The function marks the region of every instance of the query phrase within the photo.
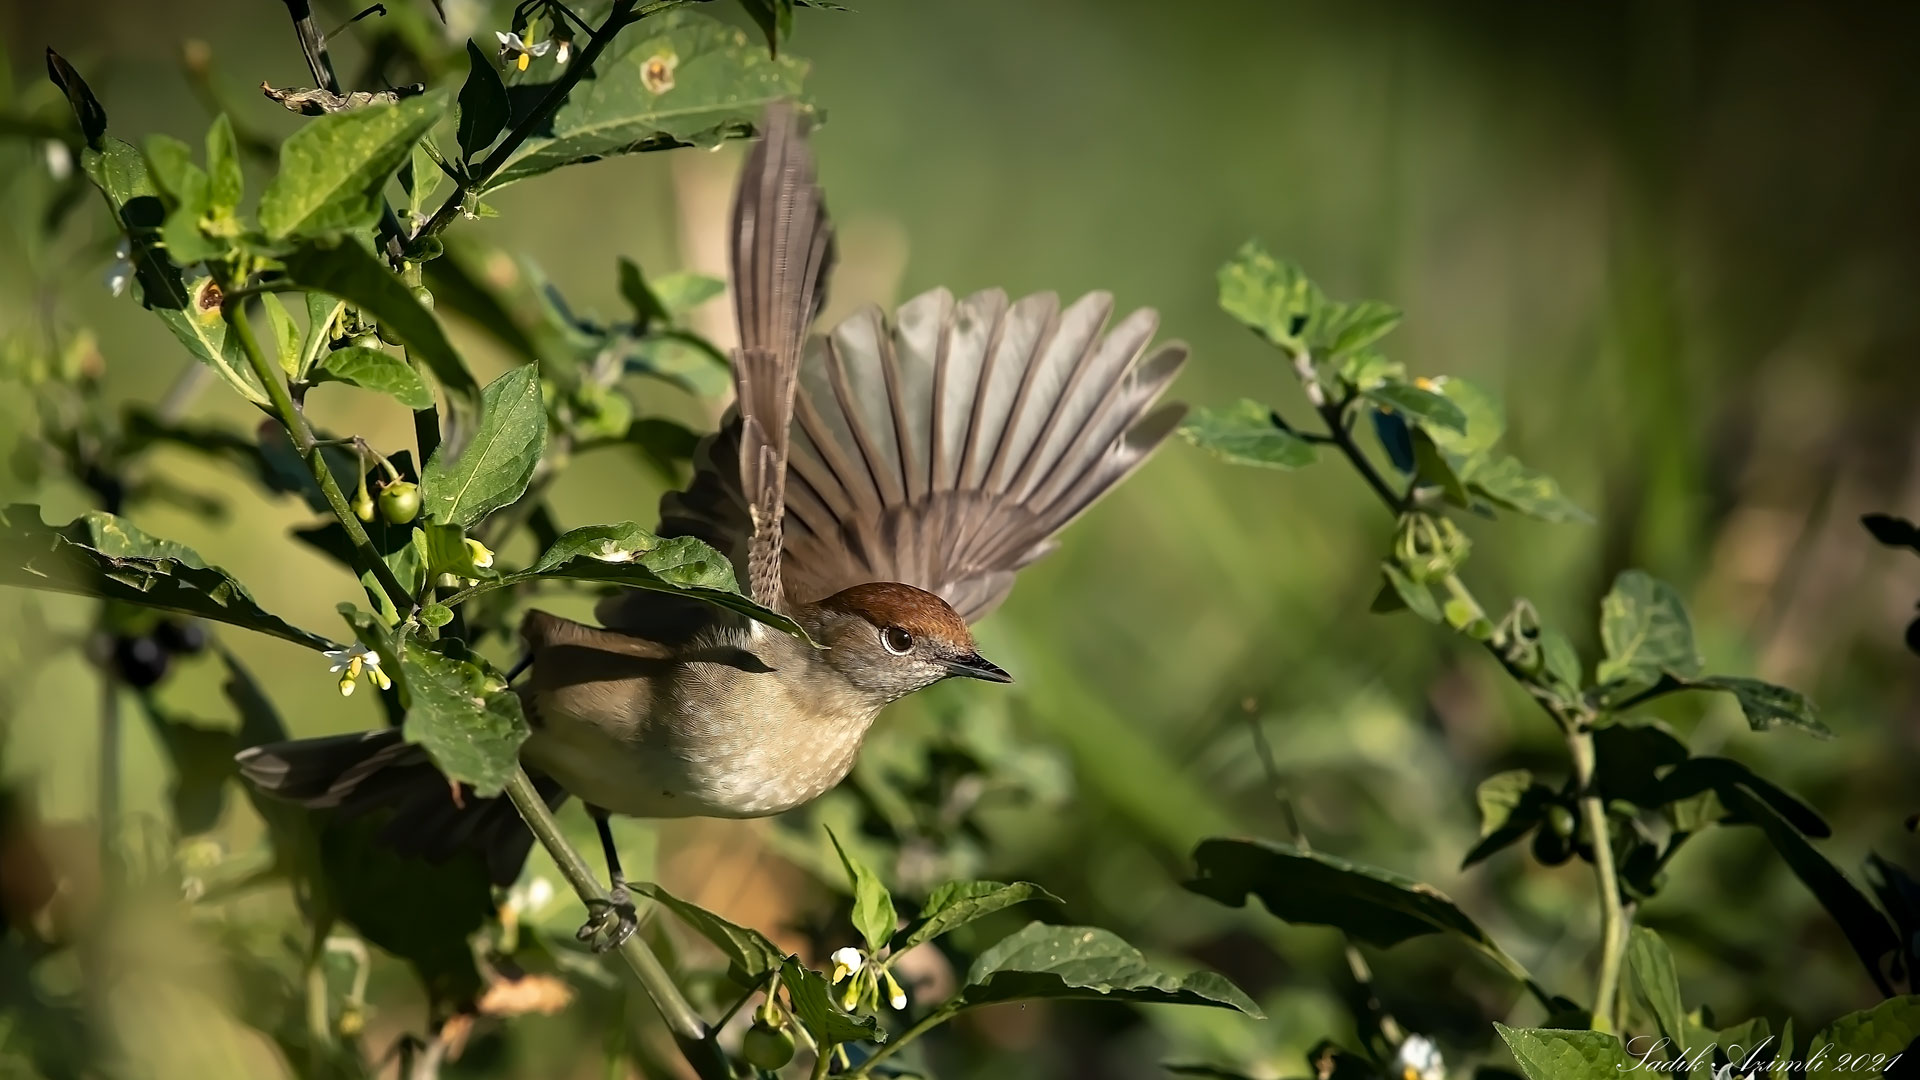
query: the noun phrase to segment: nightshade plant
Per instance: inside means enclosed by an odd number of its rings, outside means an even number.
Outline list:
[[[1301,386],[1318,426],[1296,428],[1279,411],[1252,401],[1198,412],[1181,431],[1188,441],[1230,463],[1287,470],[1311,466],[1327,451],[1348,463],[1394,518],[1373,611],[1408,613],[1476,642],[1531,699],[1564,739],[1568,767],[1557,779],[1518,769],[1489,777],[1478,788],[1482,840],[1462,858],[1465,867],[1526,840],[1535,859],[1553,866],[1576,857],[1592,866],[1601,930],[1591,985],[1560,995],[1541,986],[1461,908],[1429,885],[1312,849],[1298,830],[1287,842],[1214,838],[1198,845],[1192,890],[1233,907],[1254,896],[1285,922],[1336,927],[1353,941],[1384,949],[1426,934],[1450,934],[1519,980],[1547,1019],[1541,1028],[1495,1027],[1529,1080],[1600,1080],[1637,1067],[1706,1076],[1786,1075],[1789,1061],[1807,1061],[1814,1075],[1880,1075],[1920,1034],[1920,1003],[1912,961],[1912,901],[1897,888],[1879,888],[1884,911],[1810,842],[1830,834],[1819,813],[1730,757],[1693,754],[1682,739],[1638,710],[1665,695],[1701,691],[1732,695],[1754,732],[1789,729],[1824,739],[1832,735],[1804,694],[1755,679],[1707,672],[1678,591],[1638,569],[1621,571],[1597,613],[1603,655],[1592,665],[1522,597],[1499,613],[1476,596],[1461,574],[1471,543],[1455,517],[1512,514],[1558,524],[1588,519],[1552,479],[1527,468],[1499,446],[1506,420],[1490,393],[1457,376],[1415,377],[1376,348],[1401,317],[1386,303],[1332,301],[1298,269],[1250,242],[1219,272],[1220,306],[1274,350]],[[1887,1001],[1843,1018],[1797,1045],[1789,1024],[1776,1033],[1764,1017],[1722,1027],[1707,1009],[1683,1009],[1674,962],[1656,932],[1633,924],[1636,907],[1662,890],[1679,849],[1705,829],[1733,825],[1756,826],[1835,920]],[[1426,1077],[1424,1038],[1415,1044],[1389,1017],[1376,1017],[1379,1040],[1354,1052],[1324,1045],[1311,1064],[1320,1077]],[[1869,865],[1882,882],[1898,872],[1877,858]],[[1232,1075],[1197,1066],[1191,1075]],[[1371,452],[1357,431],[1373,432]]]
[[[99,508],[59,525],[28,504],[0,510],[0,583],[100,598],[103,859],[111,901],[127,856],[116,834],[120,695],[134,689],[175,766],[175,825],[187,836],[212,826],[236,749],[286,735],[268,695],[230,654],[220,653],[240,730],[219,731],[167,713],[152,695],[174,653],[194,650],[199,619],[278,637],[316,651],[313,679],[330,667],[344,695],[363,688],[449,778],[451,799],[509,797],[583,902],[605,901],[601,888],[517,763],[528,725],[506,679],[473,646],[511,634],[510,589],[573,582],[661,591],[712,602],[798,635],[798,626],[742,596],[726,559],[692,538],[661,539],[631,521],[561,530],[542,494],[574,455],[599,446],[631,446],[671,468],[689,457],[693,432],[636,414],[625,376],[644,375],[701,388],[724,385],[724,356],[686,326],[686,311],[722,288],[711,278],[619,268],[631,319],[609,325],[574,316],[554,290],[540,289],[541,316],[531,329],[451,246],[460,220],[492,213],[484,198],[506,185],[614,154],[708,146],[749,134],[768,102],[803,98],[804,65],[780,51],[796,0],[745,0],[766,44],[677,0],[614,0],[590,20],[554,0],[524,0],[496,41],[416,56],[427,84],[369,91],[342,86],[308,5],[287,3],[316,86],[265,92],[309,120],[272,153],[219,115],[199,152],[170,136],[124,141],[78,70],[49,49],[47,72],[70,106],[71,125],[40,117],[13,128],[46,140],[107,209],[117,251],[108,282],[149,309],[182,352],[187,374],[158,408],[107,409],[91,338],[54,323],[10,344],[7,375],[33,388],[42,422],[15,457],[25,468],[63,470],[92,495]],[[1168,975],[1108,931],[1035,922],[982,950],[948,994],[909,1003],[891,968],[908,951],[1021,903],[1058,900],[1033,884],[962,880],[939,884],[905,912],[866,863],[841,850],[861,946],[841,951],[831,978],[768,940],[648,884],[639,889],[714,944],[729,963],[723,1016],[701,1015],[642,934],[619,946],[693,1072],[709,1080],[811,1068],[812,1076],[892,1074],[921,1035],[970,1008],[1030,998],[1085,998],[1213,1006],[1259,1015],[1253,1002],[1218,974]],[[429,1029],[397,1046],[408,1076],[428,1076],[460,1048],[475,1017],[541,1009],[566,992],[521,971],[513,954],[538,931],[499,922],[486,868],[463,856],[437,866],[401,858],[380,843],[377,821],[338,820],[260,801],[274,850],[262,879],[288,878],[311,924],[301,1023],[271,1028],[283,1052],[311,1075],[361,1075],[381,1064],[363,1045],[366,949],[330,932],[337,922],[414,965],[433,1004]],[[341,598],[335,634],[297,626],[265,609],[239,580],[186,547],[148,534],[130,520],[145,503],[174,494],[143,460],[162,443],[206,454],[305,504],[322,519],[296,537],[357,573],[365,595]],[[305,402],[334,383],[387,397],[413,415],[413,447],[394,449],[311,423]],[[521,363],[482,387],[443,331],[436,307],[457,310],[519,356]],[[187,420],[187,406],[208,374],[269,418],[252,432]],[[37,1065],[55,1075],[86,1056],[73,1012],[21,1035]],[[735,1053],[719,1041],[725,1022],[758,997],[753,1030]],[[523,569],[497,565],[493,553],[526,532],[542,553]],[[263,184],[249,185],[243,147],[278,165]],[[327,975],[341,956],[359,972],[340,996]],[[881,1020],[897,1009],[909,1022],[896,1031]],[[543,948],[581,953],[570,939]]]

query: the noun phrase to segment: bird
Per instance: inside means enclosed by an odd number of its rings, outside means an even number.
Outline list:
[[[692,481],[661,499],[659,535],[701,538],[733,561],[752,600],[797,622],[806,639],[694,599],[632,589],[600,601],[595,626],[532,609],[520,627],[526,678],[516,685],[531,727],[520,758],[549,806],[579,797],[597,825],[612,888],[579,933],[603,951],[630,936],[638,921],[609,825],[609,816],[754,818],[782,813],[819,797],[847,776],[875,719],[889,703],[950,677],[1009,683],[1011,675],[981,655],[970,627],[1007,597],[1018,571],[1057,548],[1056,535],[1151,456],[1184,417],[1184,405],[1157,403],[1189,354],[1177,340],[1150,349],[1159,316],[1140,308],[1111,325],[1113,297],[1096,291],[1065,307],[1049,292],[1012,301],[998,288],[962,297],[938,288],[902,304],[891,321],[871,304],[815,336],[835,244],[801,111],[784,103],[770,107],[739,178],[731,213],[730,276],[739,343],[730,356],[735,399],[715,433],[696,446]],[[319,809],[392,813],[379,836],[396,850],[437,861],[477,848],[497,885],[511,884],[531,847],[531,835],[507,799],[458,798],[421,748],[390,729],[253,747],[239,754],[240,772],[262,792]]]

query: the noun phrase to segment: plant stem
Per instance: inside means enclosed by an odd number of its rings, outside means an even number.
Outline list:
[[[864,1080],[875,1067],[934,1028],[958,1015],[960,1009],[952,1008],[950,1002],[933,1010],[899,1036],[881,1046],[876,1052],[847,1074],[845,1080]],[[828,1060],[832,1049],[823,1045],[821,1049],[821,1060]],[[825,1077],[825,1072],[818,1072],[817,1076]]]
[[[1621,903],[1605,808],[1593,785],[1595,752],[1591,731],[1582,724],[1568,728],[1567,739],[1573,762],[1579,809],[1591,837],[1596,883],[1600,896],[1602,920],[1602,954],[1595,988],[1591,1026],[1593,1030],[1611,1033],[1614,1029],[1614,1009],[1626,932],[1624,908]]]
[[[618,950],[656,1006],[690,1065],[703,1080],[729,1080],[730,1068],[710,1036],[710,1029],[679,991],[657,957],[637,933],[621,944]],[[504,788],[506,794],[582,901],[590,905],[607,899],[592,868],[563,835],[544,799],[537,793],[524,769],[517,767]]]
[[[412,238],[412,245],[439,233],[459,214],[467,196],[482,189],[532,133],[544,126],[621,30],[628,25],[664,11],[696,0],[658,0],[636,10],[637,0],[615,0],[609,13],[559,79],[552,84],[533,110],[514,126],[486,158],[469,170],[465,179],[459,180],[451,194]]]
[[[253,369],[265,388],[275,412],[349,539],[361,569],[372,574],[395,608],[404,617],[415,607],[413,598],[378,553],[333,476],[309,424],[293,399],[283,374],[266,357],[254,335],[241,303],[231,299],[223,300],[222,311],[231,332],[236,334]]]

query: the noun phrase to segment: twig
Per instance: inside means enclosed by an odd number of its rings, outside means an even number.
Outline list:
[[[617,949],[657,1007],[685,1058],[703,1080],[729,1080],[730,1068],[711,1035],[710,1029],[681,994],[667,972],[639,934],[630,935]],[[562,834],[545,801],[538,795],[524,769],[516,767],[504,791],[581,900],[590,906],[607,900],[593,870]]]
[[[1595,751],[1591,730],[1582,724],[1568,729],[1567,740],[1574,767],[1574,776],[1580,812],[1591,836],[1594,866],[1602,913],[1602,953],[1594,996],[1592,1026],[1595,1031],[1612,1032],[1614,1028],[1614,1010],[1626,930],[1605,808],[1594,787]]]

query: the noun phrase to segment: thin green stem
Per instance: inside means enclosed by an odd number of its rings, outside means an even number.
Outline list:
[[[642,938],[636,933],[620,945],[618,950],[653,1001],[687,1060],[702,1080],[728,1080],[731,1069],[711,1037],[708,1026],[679,991],[665,969]],[[536,792],[525,770],[517,767],[505,786],[505,793],[581,900],[591,907],[608,899],[591,867],[563,835],[545,801]]]
[[[1613,856],[1606,810],[1594,786],[1595,750],[1591,730],[1582,724],[1568,729],[1567,740],[1573,763],[1579,811],[1591,837],[1596,883],[1601,903],[1602,925],[1601,959],[1595,987],[1591,1025],[1594,1031],[1614,1032],[1615,1002],[1626,935],[1626,923]]]
[[[480,191],[532,134],[543,127],[622,29],[651,16],[697,0],[657,0],[637,9],[637,0],[616,0],[606,18],[559,79],[555,81],[531,112],[512,128],[498,145],[477,165],[473,166],[432,216],[413,236],[410,250],[422,240],[438,234],[458,216],[469,194]]]
[[[241,303],[229,298],[223,300],[222,311],[231,332],[236,335],[254,371],[265,388],[274,411],[303,459],[321,492],[346,533],[361,570],[371,573],[394,607],[403,616],[413,610],[414,599],[377,552],[329,468],[314,433],[292,396],[283,374],[265,357]]]
[[[951,1001],[933,1010],[903,1033],[880,1047],[873,1055],[845,1075],[847,1080],[864,1080],[874,1068],[914,1041],[959,1014],[960,1009],[952,1007]],[[822,1047],[821,1060],[829,1057],[827,1048]],[[816,1076],[826,1076],[823,1071]]]

